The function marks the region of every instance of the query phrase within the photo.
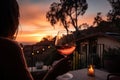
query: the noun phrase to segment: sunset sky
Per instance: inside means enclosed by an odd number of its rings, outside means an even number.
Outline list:
[[[46,14],[49,9],[51,3],[58,1],[60,0],[18,0],[18,1],[20,8],[20,26],[18,35],[16,39],[17,41],[22,43],[31,44],[35,43],[39,41],[44,37],[42,36],[52,35],[50,36],[55,36],[58,30],[64,29],[61,27],[63,26],[57,25],[56,24],[55,28],[51,26],[49,22],[48,22],[46,18]],[[87,9],[85,14],[84,15],[79,17],[79,24],[84,23],[89,23],[87,24],[91,25],[93,21],[95,16],[96,16],[97,12],[102,12],[103,19],[105,17],[107,13],[111,8],[111,7],[107,0],[87,0],[88,5],[88,9]]]

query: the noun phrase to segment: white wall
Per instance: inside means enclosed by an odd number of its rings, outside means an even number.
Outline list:
[[[116,40],[105,37],[99,37],[98,40],[98,44],[104,44],[104,49],[108,50],[106,49],[110,48],[115,48],[120,47],[120,42],[116,41]]]

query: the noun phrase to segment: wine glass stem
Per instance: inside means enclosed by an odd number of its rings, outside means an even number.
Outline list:
[[[67,56],[68,55],[64,55],[65,59]]]

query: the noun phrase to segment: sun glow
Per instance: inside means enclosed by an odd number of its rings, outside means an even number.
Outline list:
[[[42,34],[25,34],[21,35],[18,35],[16,39],[17,41],[24,42],[22,41],[27,42],[38,42],[42,40],[42,38],[46,35]]]
[[[65,28],[61,25],[55,25],[55,30],[50,24],[47,20],[46,17],[46,12],[47,12],[49,8],[51,3],[57,0],[36,0],[37,1],[41,1],[39,2],[34,2],[35,0],[18,0],[19,3],[20,1],[20,26],[21,28],[16,39],[17,41],[22,42],[30,42],[34,43],[39,41],[44,37],[49,35],[51,36],[55,36],[57,34],[58,30],[64,29]],[[111,9],[108,9],[107,8],[109,8],[109,3],[108,5],[105,1],[104,4],[105,5],[98,4],[96,7],[92,4],[95,3],[91,1],[89,2],[88,0],[89,6],[89,7],[85,14],[84,15],[79,17],[78,24],[79,25],[83,23],[87,23],[91,25],[93,23],[94,17],[95,17],[97,12],[98,12],[101,5],[101,8],[100,10],[103,10],[102,9],[103,9],[104,13],[106,13],[104,12]],[[70,26],[71,31],[72,30],[74,29],[73,26]],[[102,8],[103,7],[108,7],[105,9],[106,8]],[[101,0],[98,1],[101,2]],[[98,5],[99,7],[97,7]],[[101,11],[99,12],[103,12]],[[104,19],[104,16],[103,17]]]

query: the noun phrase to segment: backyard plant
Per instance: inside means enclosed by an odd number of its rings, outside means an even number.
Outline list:
[[[106,51],[105,51],[103,56],[104,62],[104,67],[107,71],[112,72],[120,72],[120,48],[112,48],[114,49],[110,48]]]

